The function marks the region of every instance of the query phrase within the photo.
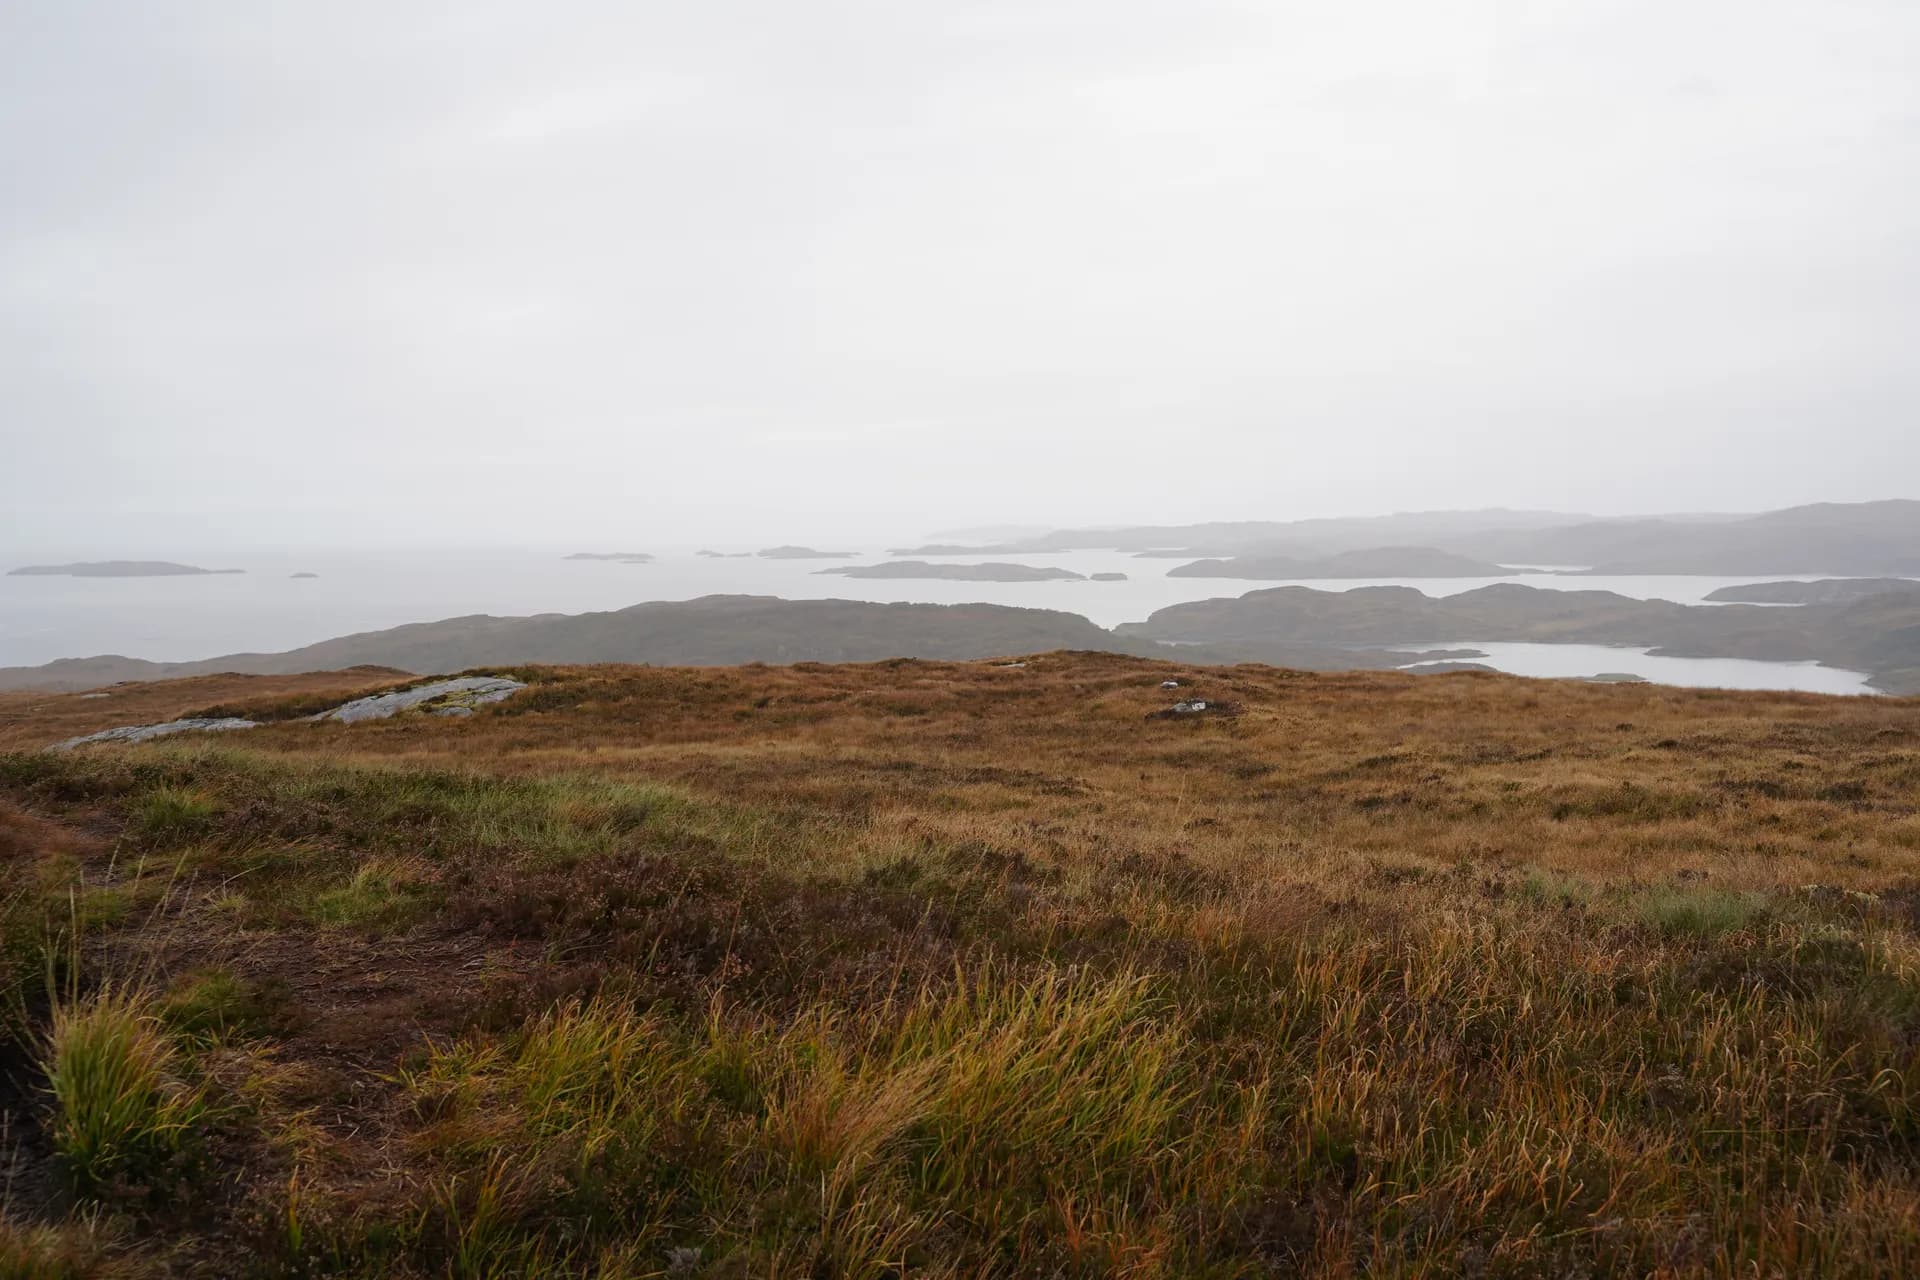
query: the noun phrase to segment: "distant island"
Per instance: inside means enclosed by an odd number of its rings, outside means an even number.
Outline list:
[[[317,579],[320,575],[313,572],[304,571],[294,573],[290,575],[290,579]]]
[[[749,552],[742,552],[724,553],[708,549],[701,549],[695,553],[697,557],[708,558],[749,558],[754,554]]]
[[[1097,572],[1089,575],[1091,581],[1103,582],[1124,581],[1128,580],[1128,574],[1121,572]]]
[[[847,566],[816,570],[818,574],[835,575],[863,579],[902,579],[1001,582],[1084,581],[1084,575],[1057,567],[1038,567],[1012,563],[936,564],[914,560],[858,566]]]
[[[654,556],[648,553],[621,552],[611,553],[590,553],[582,552],[568,555],[567,560],[616,562],[630,564],[643,564],[653,562]]]
[[[1850,578],[1813,581],[1783,581],[1723,587],[1703,597],[1710,602],[1806,605],[1811,604],[1846,604],[1883,594],[1920,592],[1920,581],[1903,578]]]
[[[808,547],[792,545],[783,545],[760,550],[757,554],[760,558],[775,559],[847,559],[855,557],[858,552],[822,551]]]
[[[1491,577],[1509,576],[1510,571],[1498,564],[1425,547],[1390,547],[1349,551],[1327,556],[1307,558],[1270,555],[1251,555],[1197,561],[1168,570],[1169,577],[1269,580],[1407,578]]]
[[[136,577],[200,576],[245,573],[240,569],[210,569],[164,561],[106,561],[102,562],[80,562],[63,565],[28,566],[11,570],[8,576]]]
[[[1790,610],[1745,604],[1686,605],[1592,590],[1553,590],[1504,582],[1436,599],[1408,586],[1368,586],[1338,592],[1290,585],[1256,590],[1238,598],[1187,602],[1159,609],[1144,622],[1117,626],[1118,636],[1231,650],[1250,661],[1266,661],[1266,646],[1355,644],[1390,648],[1449,638],[1478,642],[1578,643],[1651,648],[1654,656],[1808,661],[1871,674],[1873,687],[1890,693],[1920,693],[1920,592],[1886,592],[1850,603],[1812,604]]]
[[[999,548],[939,543],[909,548],[890,548],[887,554],[897,556],[927,556],[974,555]]]

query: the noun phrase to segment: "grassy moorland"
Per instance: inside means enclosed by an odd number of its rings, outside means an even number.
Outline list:
[[[1449,676],[1317,675],[1055,653],[1020,667],[925,662],[731,669],[560,668],[521,672],[535,687],[470,719],[274,725],[242,735],[52,755],[33,748],[87,730],[210,708],[277,719],[311,707],[326,681],[271,678],[0,699],[0,985],[5,988],[0,1276],[602,1276],[1895,1275],[1920,1266],[1920,703]],[[1155,721],[1170,674],[1239,715]]]

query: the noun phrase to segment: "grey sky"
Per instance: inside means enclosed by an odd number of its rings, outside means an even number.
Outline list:
[[[212,542],[692,541],[1022,523],[1268,518],[1496,504],[1627,512],[1914,496],[1920,449],[1920,7],[1907,0],[1323,0],[1035,0],[640,3],[93,3],[11,0],[0,27],[0,544],[133,554]]]

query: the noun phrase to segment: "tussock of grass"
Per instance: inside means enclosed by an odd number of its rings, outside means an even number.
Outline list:
[[[177,981],[159,1004],[158,1013],[167,1026],[178,1034],[200,1043],[217,1044],[235,1037],[259,1036],[270,1029],[283,994],[263,990],[259,984],[244,980],[226,969],[212,968],[189,973]]]
[[[101,1193],[121,1184],[146,1182],[157,1175],[177,1173],[179,1159],[190,1150],[205,1112],[199,1094],[179,1078],[176,1052],[144,995],[129,989],[108,989],[88,998],[55,1006],[46,1042],[44,1064],[54,1109],[49,1135],[69,1177],[83,1192]]]
[[[372,860],[356,868],[344,884],[318,890],[304,905],[306,915],[318,924],[357,927],[369,927],[398,921],[407,914],[419,881],[419,870],[402,861]]]
[[[1581,906],[1590,903],[1595,897],[1594,887],[1571,876],[1535,869],[1528,872],[1521,884],[1522,892],[1537,903],[1567,907]]]
[[[1696,887],[1687,888],[1663,886],[1646,891],[1638,905],[1642,918],[1667,934],[1714,937],[1747,927],[1763,916],[1764,904],[1757,894]]]
[[[130,829],[136,834],[158,842],[174,841],[189,838],[206,830],[219,810],[219,803],[204,791],[180,786],[159,786],[142,794],[132,815]]]
[[[0,1216],[0,1280],[107,1280],[127,1273],[109,1262],[104,1245],[86,1225],[27,1225],[11,1223]]]

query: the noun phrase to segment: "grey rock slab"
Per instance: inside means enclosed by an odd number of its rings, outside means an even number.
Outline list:
[[[351,723],[367,720],[388,718],[403,711],[420,707],[439,715],[469,715],[473,708],[504,700],[527,686],[522,682],[500,677],[466,677],[433,683],[399,691],[358,699],[313,717],[317,721],[337,721]]]
[[[48,750],[67,751],[85,745],[110,742],[139,742],[189,732],[224,732],[257,727],[257,722],[231,717],[225,718],[195,718],[148,725],[119,727],[67,740],[53,746]]]

